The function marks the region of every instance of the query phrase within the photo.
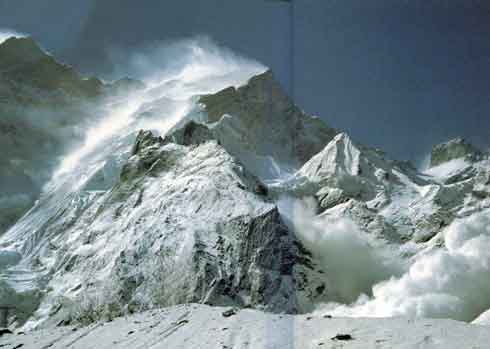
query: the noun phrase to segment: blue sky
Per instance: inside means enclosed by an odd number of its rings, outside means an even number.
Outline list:
[[[308,112],[319,115],[332,126],[349,132],[353,138],[365,144],[382,148],[396,158],[418,160],[434,144],[456,136],[463,136],[481,146],[488,146],[490,141],[490,2],[471,0],[383,0],[369,1],[347,0],[296,0],[294,22],[295,101]],[[285,88],[289,91],[291,75],[290,33],[289,4],[258,0],[183,0],[177,1],[141,0],[81,0],[77,1],[53,0],[0,0],[0,26],[30,33],[52,52],[84,71],[110,77],[113,71],[107,52],[113,47],[134,50],[149,43],[206,33],[218,42],[271,67]]]

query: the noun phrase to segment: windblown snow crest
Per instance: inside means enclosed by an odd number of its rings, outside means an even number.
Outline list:
[[[98,149],[114,143],[113,138],[123,139],[141,129],[148,129],[162,135],[185,119],[199,118],[196,100],[198,95],[217,92],[226,87],[244,85],[251,76],[264,72],[266,68],[257,62],[243,58],[226,49],[219,47],[207,37],[198,38],[156,45],[149,48],[140,48],[138,53],[130,55],[128,61],[124,63],[126,74],[129,70],[132,76],[141,80],[142,84],[137,90],[132,89],[108,102],[106,112],[87,130],[84,144],[74,151],[66,155],[54,177],[58,182],[58,175],[74,171],[76,166],[82,164],[86,167],[86,158],[93,158],[93,153],[99,153]]]
[[[8,39],[12,37],[17,37],[17,38],[21,37],[25,37],[26,35],[13,30],[4,28],[0,28],[0,44],[1,44]]]

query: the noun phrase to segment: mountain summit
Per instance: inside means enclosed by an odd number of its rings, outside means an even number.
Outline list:
[[[217,136],[226,148],[250,167],[253,172],[264,178],[271,178],[290,173],[302,165],[323,148],[335,135],[337,131],[329,127],[319,118],[307,115],[294,104],[274,78],[273,73],[269,70],[250,79],[247,84],[238,88],[233,87],[227,88],[215,94],[201,97],[199,102],[204,104],[209,123],[213,124],[213,129]],[[240,138],[232,136],[239,134]]]
[[[35,62],[47,56],[47,55],[32,38],[20,38],[12,37],[0,44],[0,70],[10,69],[17,65]]]

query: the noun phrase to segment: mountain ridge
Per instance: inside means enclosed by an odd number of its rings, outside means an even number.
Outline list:
[[[8,318],[9,324],[29,329],[80,322],[87,323],[162,306],[193,302],[242,308],[250,307],[277,313],[307,313],[327,303],[337,311],[377,301],[376,290],[410,275],[410,267],[432,254],[447,253],[448,258],[457,258],[447,246],[447,235],[466,219],[476,219],[490,208],[490,165],[488,155],[473,152],[468,146],[452,151],[452,144],[436,147],[434,166],[422,173],[404,163],[389,159],[381,151],[357,144],[345,133],[331,128],[318,118],[306,114],[293,103],[274,79],[272,72],[267,71],[253,76],[243,83],[180,99],[173,98],[174,83],[156,88],[128,80],[120,83],[134,87],[135,93],[120,96],[119,104],[108,104],[105,118],[90,131],[88,139],[66,157],[70,162],[45,185],[37,203],[0,238],[0,295],[20,310]],[[458,314],[448,301],[443,316],[471,321],[488,308],[485,300],[476,309]],[[422,316],[441,315],[424,302],[431,297],[419,297],[407,306],[407,313]],[[353,272],[364,267],[373,274],[359,279]],[[449,289],[441,288],[440,293],[461,300]],[[311,208],[302,203],[306,200],[312,202]],[[345,280],[362,280],[352,285]],[[350,260],[350,251],[358,253]]]

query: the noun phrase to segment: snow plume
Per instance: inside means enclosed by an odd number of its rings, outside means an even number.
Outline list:
[[[8,29],[0,28],[0,44],[1,44],[6,40],[12,37],[24,37],[27,35]]]
[[[430,152],[426,152],[420,157],[415,160],[415,166],[418,171],[423,172],[429,169],[430,167],[431,156],[431,152],[429,151]]]
[[[473,320],[490,307],[490,211],[486,211],[468,218],[456,221],[443,232],[444,246],[434,251],[427,251],[419,256],[404,275],[399,278],[394,277],[378,284],[373,287],[373,298],[360,297],[356,303],[349,306],[337,305],[330,305],[330,310],[334,315],[387,317],[394,316],[431,317],[440,318],[452,318],[458,320],[469,321]]]
[[[207,36],[199,36],[183,40],[160,42],[134,49],[134,54],[127,55],[120,49],[114,49],[110,51],[117,75],[130,73],[132,77],[145,81],[156,93],[164,90],[167,97],[177,99],[188,98],[192,95],[217,92],[222,89],[231,86],[238,86],[244,84],[251,77],[265,71],[266,67],[256,61],[243,57],[224,47],[220,46]]]
[[[119,153],[114,151],[114,146],[120,146],[121,142],[130,143],[139,129],[149,129],[162,136],[186,118],[193,118],[192,113],[198,119],[195,95],[213,93],[230,86],[244,85],[252,76],[262,72],[266,69],[263,65],[239,56],[228,49],[220,47],[208,38],[201,37],[174,42],[157,43],[149,47],[137,49],[137,53],[132,55],[118,50],[113,51],[119,57],[129,57],[125,62],[116,62],[118,74],[125,76],[129,75],[143,81],[146,87],[142,90],[134,91],[125,96],[118,96],[118,100],[110,100],[105,107],[106,111],[101,113],[101,117],[97,117],[85,131],[85,141],[65,156],[54,176],[54,180],[59,181],[60,177],[78,171],[84,172],[84,174],[77,173],[75,178],[88,178],[96,171],[110,154]]]
[[[333,219],[314,215],[315,209],[313,200],[295,200],[284,197],[279,203],[279,207],[285,219],[293,224],[296,234],[307,249],[311,251],[326,272],[326,276],[333,292],[332,297],[337,301],[346,303],[355,301],[360,295],[369,294],[373,285],[393,275],[399,274],[400,268],[388,250],[381,245],[374,247],[375,241],[370,241],[368,235],[359,229],[357,225],[350,220],[343,218]]]

